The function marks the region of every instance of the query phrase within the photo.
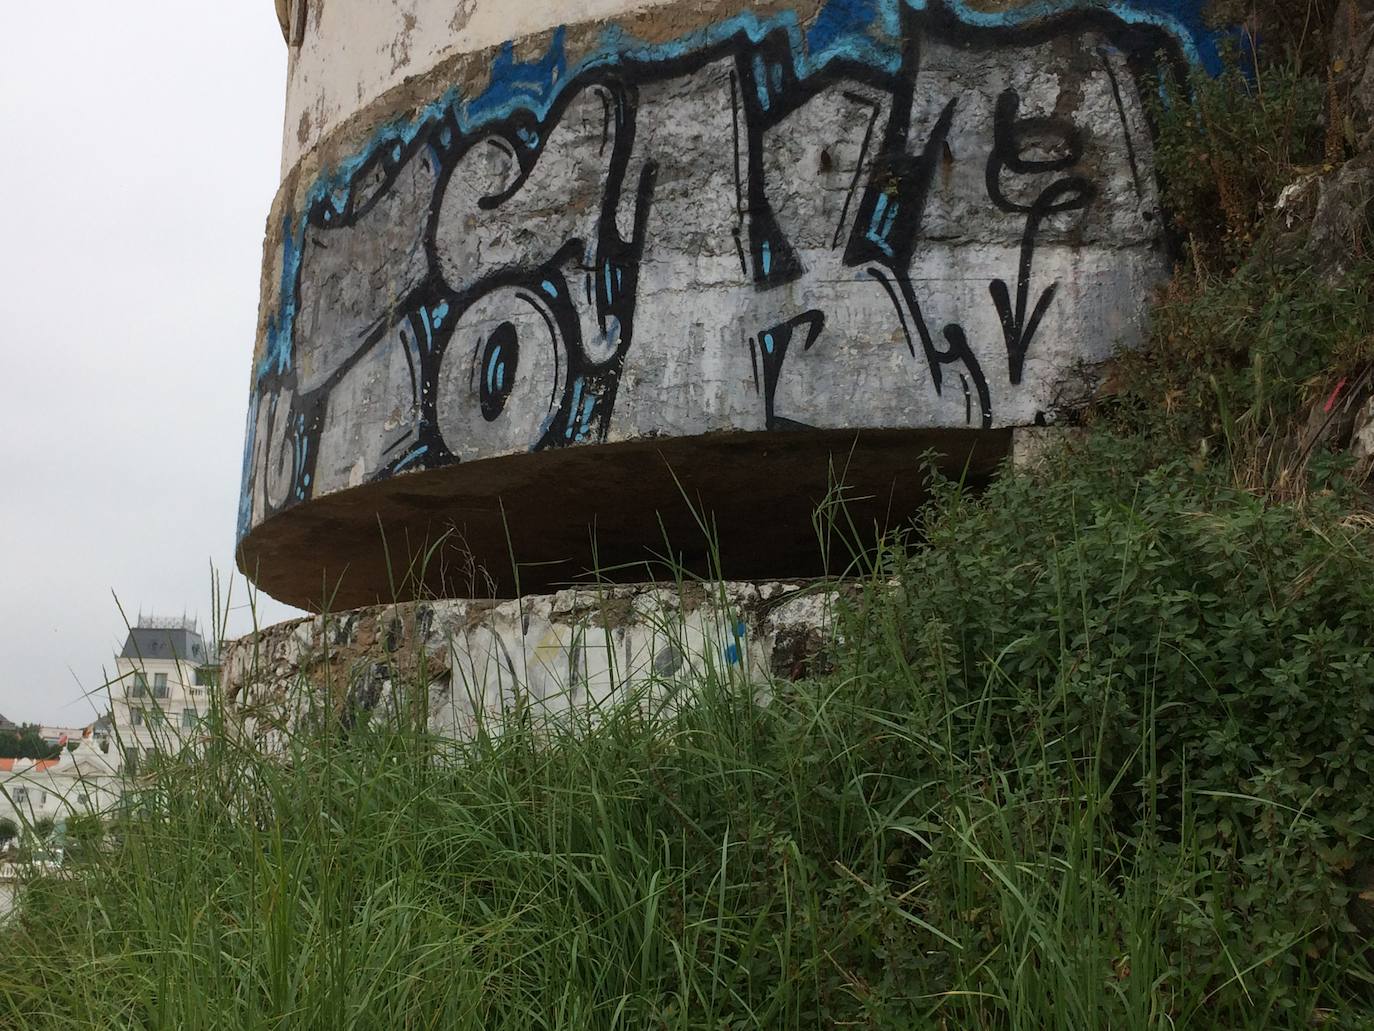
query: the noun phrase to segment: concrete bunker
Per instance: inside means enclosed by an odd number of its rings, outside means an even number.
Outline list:
[[[435,0],[406,4],[295,4],[284,179],[268,224],[261,317],[252,378],[239,525],[241,568],[271,594],[300,605],[360,606],[408,593],[505,595],[578,581],[595,565],[619,579],[645,579],[665,552],[693,571],[746,580],[822,573],[811,510],[842,480],[859,526],[901,526],[919,506],[928,449],[953,473],[986,478],[1006,453],[1011,429],[1050,422],[1092,365],[1139,340],[1150,287],[1167,271],[1144,93],[1158,63],[1215,60],[1194,0],[980,4],[953,0],[798,0],[794,3],[610,3],[602,18],[549,2],[503,19],[480,1],[463,21]],[[693,509],[716,522],[720,565],[712,569]],[[414,558],[442,537],[446,545],[407,581]],[[342,62],[327,61],[362,31],[368,44]]]

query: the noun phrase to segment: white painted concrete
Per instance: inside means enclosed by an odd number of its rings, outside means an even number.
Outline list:
[[[300,47],[291,47],[282,157],[283,173],[345,119],[370,104],[389,89],[453,55],[478,50],[565,24],[594,21],[670,3],[674,0],[306,0],[307,15]],[[294,0],[277,3],[279,12],[293,7]]]
[[[836,604],[844,587],[727,582],[704,585],[640,584],[565,591],[495,603],[455,599],[358,610],[280,624],[226,645],[224,673],[227,709],[266,752],[284,749],[287,730],[334,693],[349,720],[393,712],[400,700],[427,686],[430,729],[438,735],[463,739],[481,723],[494,730],[504,714],[520,709],[540,720],[584,719],[600,709],[634,697],[662,705],[711,681],[765,692],[774,673],[793,674],[832,639]]]

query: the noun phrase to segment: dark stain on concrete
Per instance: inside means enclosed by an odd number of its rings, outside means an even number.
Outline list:
[[[846,517],[865,533],[906,528],[928,498],[925,452],[932,451],[941,469],[976,486],[987,481],[1009,450],[1010,432],[925,429],[724,434],[601,445],[491,459],[406,475],[325,496],[267,519],[243,540],[239,568],[257,571],[259,586],[280,600],[318,611],[321,583],[339,584],[331,608],[353,608],[391,601],[388,569],[405,569],[444,535],[423,570],[404,586],[410,597],[461,597],[469,588],[453,571],[479,567],[501,597],[597,581],[631,582],[674,578],[672,565],[693,574],[751,581],[839,574],[851,555],[833,556],[828,569],[822,558],[812,514],[834,491],[835,470],[844,470]],[[709,541],[700,521],[714,527],[716,542]]]

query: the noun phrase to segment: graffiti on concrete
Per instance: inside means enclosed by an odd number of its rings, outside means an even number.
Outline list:
[[[1193,0],[1028,5],[1035,15],[978,13],[953,0],[830,0],[804,28],[794,15],[746,15],[671,44],[643,44],[607,27],[601,47],[569,67],[562,31],[538,60],[518,61],[509,45],[495,57],[488,90],[470,99],[450,93],[404,124],[386,126],[358,158],[322,176],[282,224],[281,276],[259,357],[248,427],[240,532],[311,495],[462,460],[660,432],[878,425],[990,426],[1034,417],[1057,370],[1076,356],[1075,340],[1125,334],[1114,295],[1149,278],[1159,259],[1148,129],[1135,83],[1161,51],[1176,61],[1213,61]]]

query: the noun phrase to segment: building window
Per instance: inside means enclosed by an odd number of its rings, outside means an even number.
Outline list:
[[[136,774],[138,770],[139,760],[139,755],[137,747],[127,747],[124,751],[124,764],[127,770],[131,774]]]
[[[78,793],[77,800],[78,804],[83,806],[88,805],[89,800],[88,793],[83,791],[83,792]]]
[[[153,692],[155,698],[168,698],[168,685],[166,673],[157,673],[154,675]]]
[[[11,793],[12,800],[15,804],[26,803],[28,800],[28,788],[20,786],[13,789]]]
[[[182,711],[181,724],[182,728],[187,729],[194,727],[198,718],[196,710],[191,707]]]
[[[133,675],[133,683],[131,693],[132,697],[137,698],[144,697],[147,692],[148,687],[146,674],[142,672],[135,672]]]
[[[210,669],[203,667],[197,667],[194,672],[193,686],[202,687],[212,686],[213,680],[213,674]]]
[[[141,726],[144,721],[144,714],[142,710],[138,709],[132,709],[130,713],[130,720],[131,726],[136,727]]]

